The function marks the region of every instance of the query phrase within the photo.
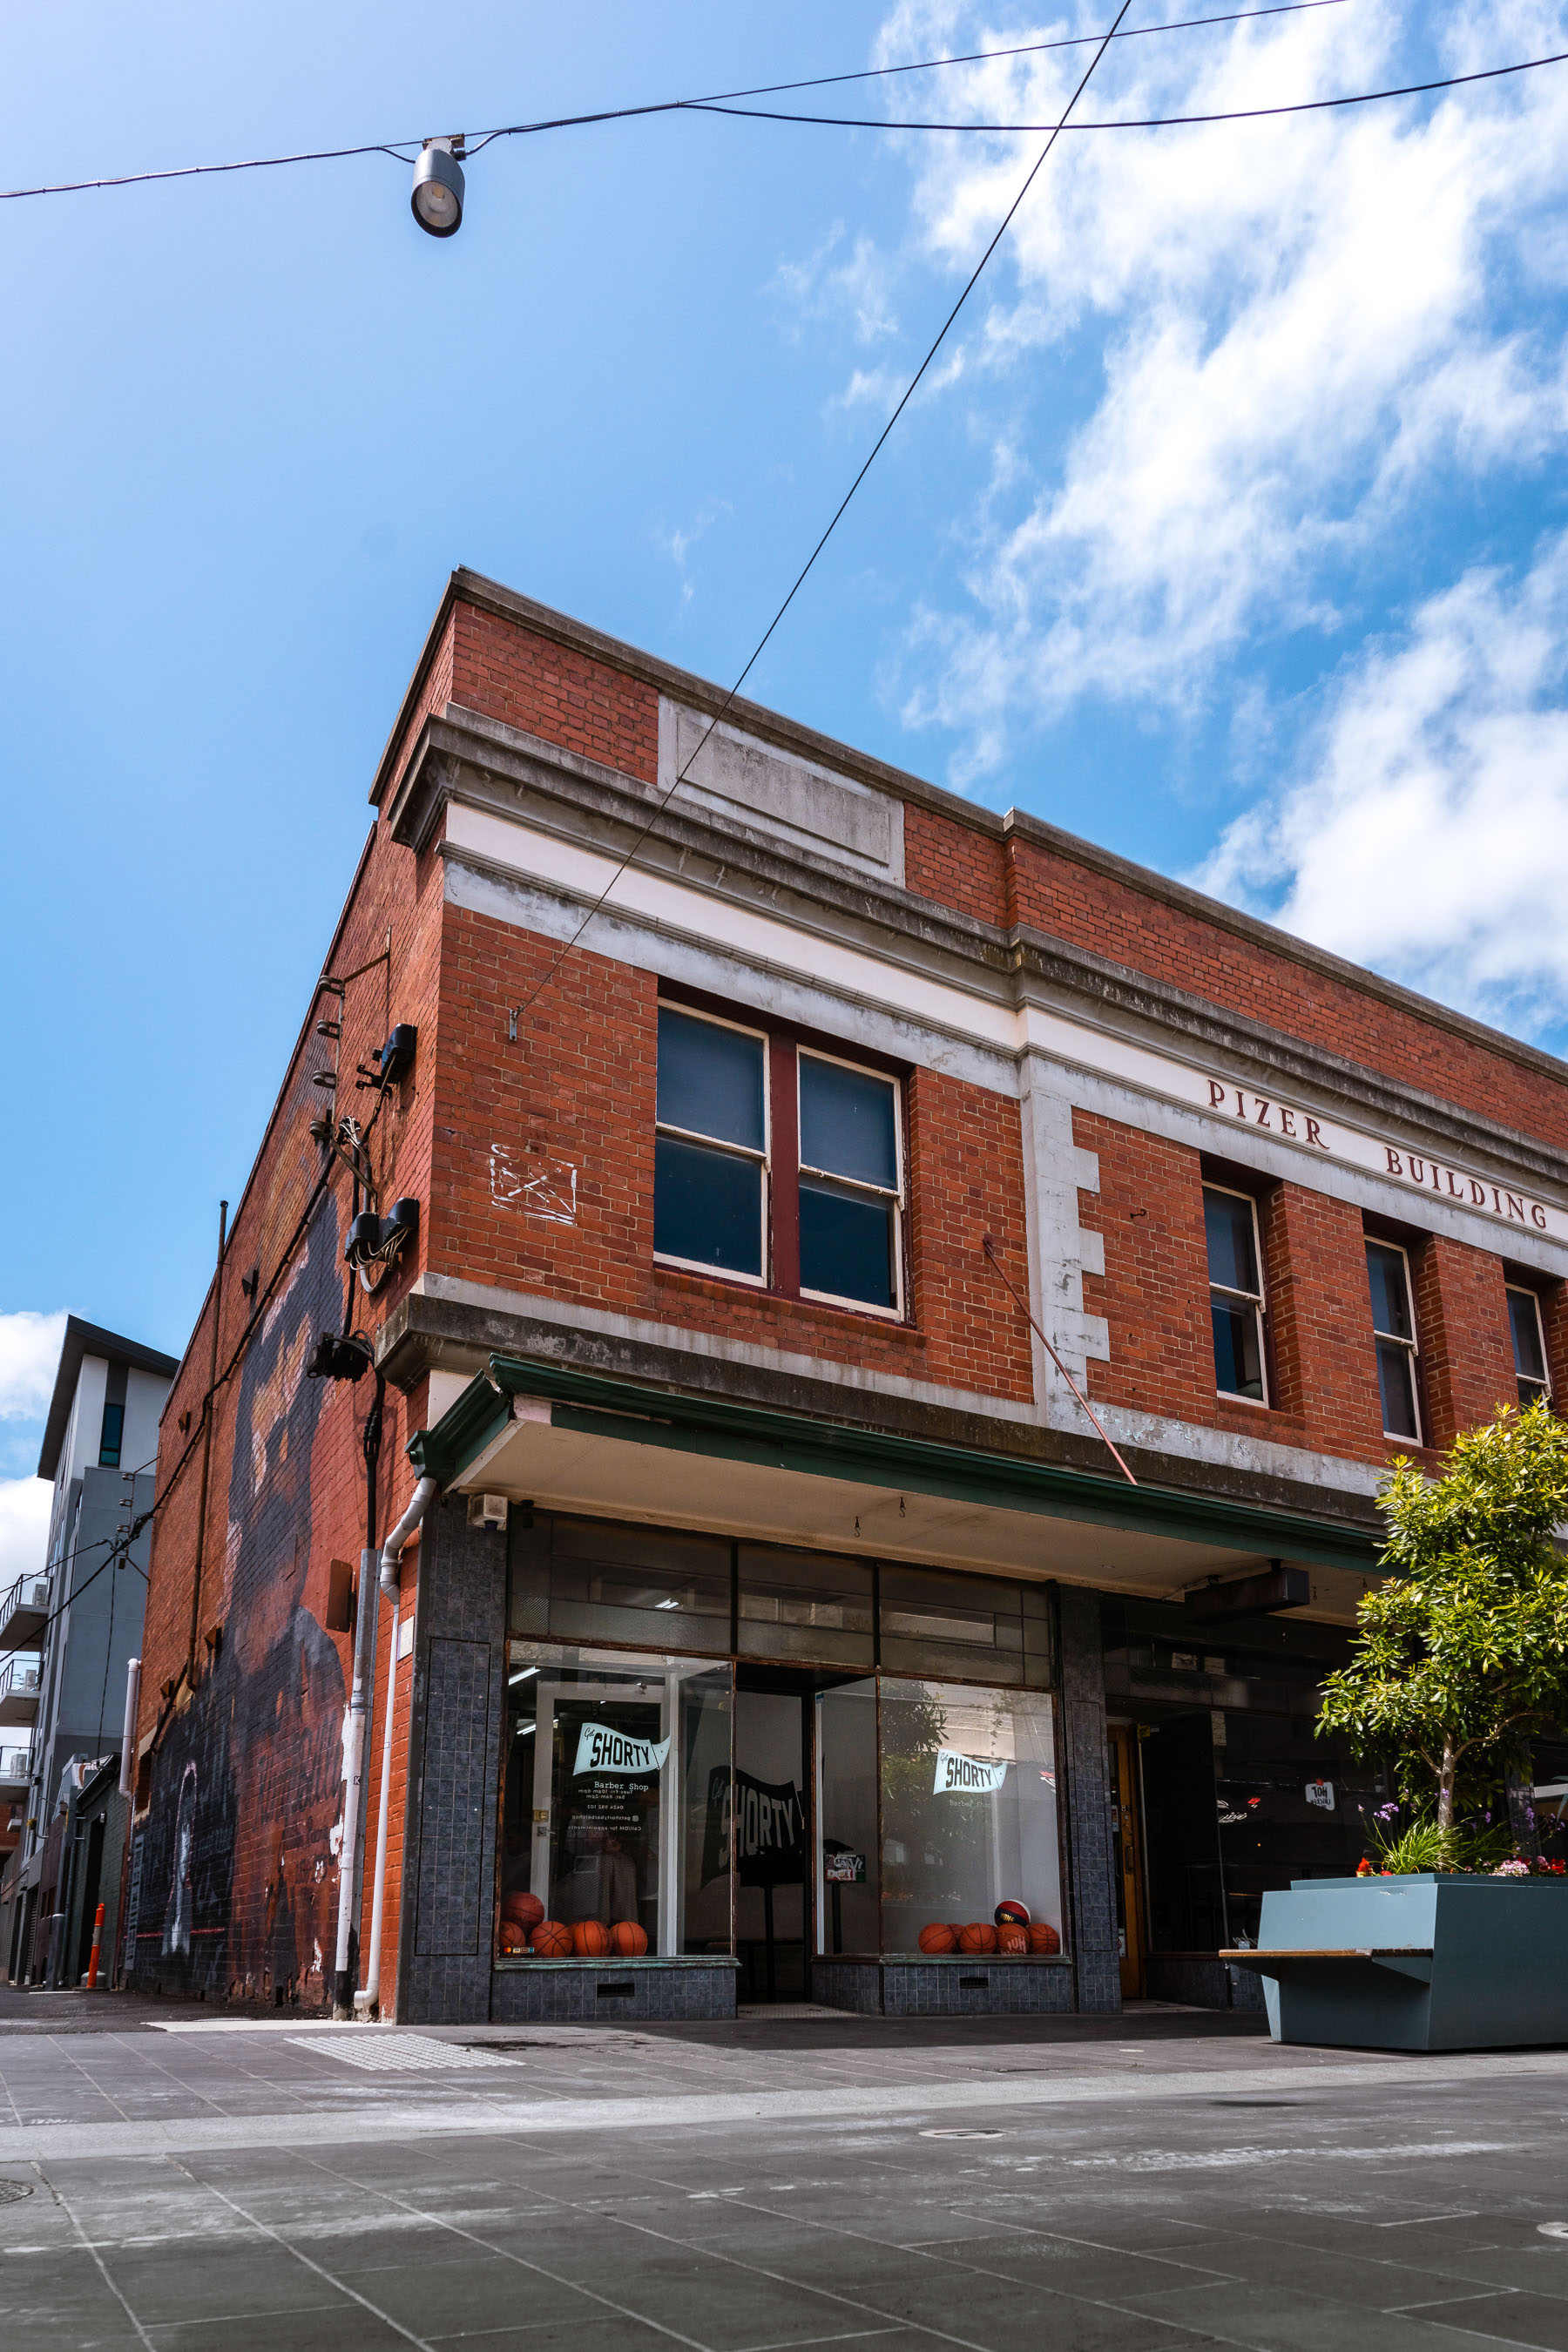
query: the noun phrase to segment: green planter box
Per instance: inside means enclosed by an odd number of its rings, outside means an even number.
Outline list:
[[[1421,2051],[1568,2043],[1568,1879],[1420,1874],[1399,1876],[1295,1881],[1289,1891],[1265,1894],[1258,1948],[1227,1951],[1221,1957],[1262,1977],[1271,2034],[1279,2042]]]

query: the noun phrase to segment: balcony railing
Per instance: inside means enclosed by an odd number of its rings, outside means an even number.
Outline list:
[[[30,1748],[26,1747],[0,1747],[0,1788],[9,1799],[25,1792],[29,1783],[31,1769]]]
[[[48,1617],[47,1578],[29,1573],[17,1579],[0,1600],[0,1652],[15,1650],[19,1644],[34,1643]]]
[[[33,1723],[37,1718],[40,1679],[40,1661],[36,1657],[14,1656],[0,1662],[0,1724]]]

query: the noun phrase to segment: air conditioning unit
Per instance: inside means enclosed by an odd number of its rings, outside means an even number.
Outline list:
[[[470,1495],[468,1507],[468,1525],[471,1528],[483,1528],[503,1531],[507,1525],[509,1506],[506,1496],[486,1493]]]

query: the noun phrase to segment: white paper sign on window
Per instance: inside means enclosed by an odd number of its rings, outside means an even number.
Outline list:
[[[1335,1806],[1334,1784],[1325,1780],[1316,1780],[1307,1783],[1305,1787],[1305,1799],[1309,1805],[1326,1811],[1333,1811]]]
[[[1002,1787],[1008,1767],[1006,1760],[994,1762],[972,1758],[956,1751],[938,1749],[933,1793],[984,1793],[994,1791]]]
[[[658,1772],[667,1759],[672,1741],[668,1738],[658,1743],[630,1738],[604,1724],[584,1724],[581,1729],[574,1776],[594,1773],[637,1775]]]

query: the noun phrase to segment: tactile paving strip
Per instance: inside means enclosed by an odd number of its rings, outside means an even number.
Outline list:
[[[313,2036],[289,2036],[296,2045],[367,2071],[458,2071],[510,2067],[514,2062],[492,2053],[415,2034],[360,2029],[339,2039]]]

